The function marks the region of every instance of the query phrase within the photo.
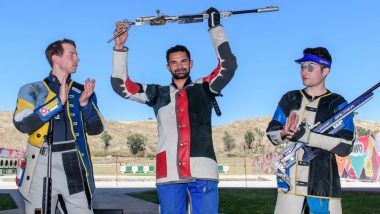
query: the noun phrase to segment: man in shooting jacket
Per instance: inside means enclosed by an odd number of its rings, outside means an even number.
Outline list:
[[[307,206],[312,213],[342,213],[340,198],[341,194],[340,178],[339,175],[335,155],[343,156],[347,156],[351,151],[354,138],[354,127],[352,115],[347,116],[342,122],[342,128],[337,132],[333,134],[324,134],[311,131],[311,127],[319,122],[324,122],[348,104],[342,96],[331,92],[325,87],[325,80],[330,71],[332,59],[326,48],[319,47],[317,48],[308,48],[304,50],[304,57],[295,61],[301,65],[301,76],[305,89],[290,91],[283,95],[274,114],[273,118],[267,129],[267,135],[270,141],[275,145],[288,144],[294,142],[301,142],[304,146],[296,151],[293,161],[293,164],[286,167],[286,177],[290,178],[290,187],[282,180],[278,178],[278,186],[279,190],[276,204],[275,213],[301,214]],[[312,152],[316,157],[307,159]]]
[[[158,134],[159,136],[156,155],[156,175],[157,189],[162,213],[185,213],[187,191],[189,193],[193,213],[218,213],[218,166],[212,142],[211,123],[211,116],[213,104],[217,95],[231,80],[237,67],[235,56],[231,52],[230,47],[223,29],[220,23],[220,14],[216,9],[211,8],[207,11],[210,16],[209,21],[209,31],[218,59],[218,65],[212,73],[193,82],[189,75],[193,63],[186,47],[180,45],[170,48],[167,52],[167,69],[172,73],[172,83],[166,86],[137,83],[131,80],[127,67],[127,60],[128,48],[124,46],[128,35],[128,31],[115,39],[115,45],[113,55],[113,68],[111,81],[114,91],[122,97],[145,104],[153,108],[157,118]],[[129,27],[128,22],[117,22],[116,26],[115,35],[125,27]]]
[[[45,52],[48,61],[52,69],[48,77],[41,81],[28,84],[21,87],[18,95],[17,104],[13,119],[15,127],[21,132],[29,135],[25,159],[19,168],[16,181],[19,187],[19,191],[24,198],[26,214],[35,213],[36,209],[42,208],[43,188],[43,181],[47,174],[48,166],[47,162],[48,156],[47,142],[49,138],[52,143],[51,170],[52,175],[51,212],[55,213],[58,198],[62,199],[61,208],[69,213],[93,213],[91,201],[95,188],[89,148],[86,135],[97,135],[103,131],[102,117],[97,106],[96,96],[94,92],[95,80],[87,79],[84,85],[79,84],[71,79],[71,74],[76,72],[79,60],[74,41],[66,39],[53,42],[49,45]]]

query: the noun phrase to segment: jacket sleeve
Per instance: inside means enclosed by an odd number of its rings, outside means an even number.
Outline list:
[[[289,113],[287,106],[289,106],[287,97],[286,93],[281,99],[277,107],[272,119],[269,124],[266,130],[266,133],[268,138],[272,143],[272,144],[277,146],[277,145],[281,144],[286,143],[289,141],[287,138],[282,138],[280,133],[284,126],[286,122],[286,118],[288,117]]]
[[[158,93],[157,85],[151,84],[145,84],[133,82],[129,77],[128,70],[127,59],[128,55],[128,51],[113,51],[113,64],[112,69],[111,84],[114,91],[120,96],[126,99],[129,99],[141,103],[151,105],[154,103]]]
[[[55,95],[51,97],[48,97],[48,94],[42,83],[32,83],[24,86],[20,88],[18,95],[16,107],[13,117],[13,122],[15,126],[19,131],[23,133],[30,134],[34,132],[41,127],[52,118],[62,111],[63,107],[59,97]],[[47,100],[47,102],[44,101]]]
[[[355,139],[353,118],[352,114],[342,120],[342,124],[340,124],[344,127],[334,134],[326,134],[318,133],[311,131],[308,141],[306,144],[311,147],[319,148],[333,153],[343,157],[349,155],[352,149],[352,146]],[[336,112],[344,108],[347,104],[346,100],[338,106]]]
[[[217,94],[228,84],[234,75],[235,71],[236,71],[237,67],[236,57],[232,54],[229,43],[227,39],[224,31],[222,26],[216,26],[216,27],[209,29],[209,31],[217,57],[218,61],[217,67],[213,71],[212,73],[207,76],[196,81],[197,83],[202,82],[208,82],[211,93]]]
[[[85,125],[85,129],[88,135],[95,135],[99,134],[104,130],[103,119],[103,118],[98,108],[97,103],[96,94],[94,93],[90,98],[89,103],[85,106],[81,107],[81,111],[84,119]]]

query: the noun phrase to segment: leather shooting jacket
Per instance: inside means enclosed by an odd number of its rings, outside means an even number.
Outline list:
[[[156,178],[157,184],[170,183],[181,183],[188,182],[198,179],[218,180],[218,166],[213,146],[211,124],[212,106],[212,101],[219,93],[231,80],[237,67],[235,56],[231,52],[230,47],[224,32],[222,26],[218,26],[209,30],[210,35],[215,49],[218,61],[217,67],[207,77],[197,79],[194,83],[189,76],[182,90],[177,88],[174,83],[164,86],[156,84],[145,84],[132,81],[129,75],[127,65],[127,59],[128,51],[123,52],[117,51],[113,51],[113,68],[111,82],[114,91],[123,98],[145,104],[153,108],[157,119],[158,141],[156,155]]]
[[[341,192],[340,177],[338,171],[335,155],[346,156],[350,154],[354,140],[354,129],[353,116],[349,114],[342,122],[343,128],[334,134],[328,134],[318,133],[311,131],[308,140],[305,145],[309,147],[316,153],[316,157],[309,162],[302,160],[305,151],[302,149],[297,150],[296,160],[295,165],[288,169],[288,176],[290,176],[293,189],[287,193],[290,194],[309,196],[332,197],[341,197]],[[298,126],[303,120],[306,120],[306,124],[310,127],[319,122],[323,123],[332,116],[347,105],[346,99],[339,95],[328,91],[324,94],[320,96],[312,97],[306,93],[305,89],[291,91],[284,94],[279,102],[273,117],[268,126],[267,131],[267,136],[272,143],[277,146],[284,143],[289,143],[289,140],[281,138],[280,132],[285,124],[288,116],[293,112],[297,113],[299,116]]]
[[[29,200],[29,192],[37,162],[42,147],[47,138],[50,123],[54,118],[63,117],[65,122],[55,122],[52,129],[53,141],[61,141],[74,140],[77,144],[76,148],[80,159],[81,168],[84,169],[84,184],[87,195],[90,199],[94,193],[95,187],[90,152],[86,135],[97,135],[103,131],[103,119],[97,106],[97,102],[95,93],[91,96],[87,106],[80,107],[79,98],[84,89],[83,85],[73,81],[69,77],[67,81],[69,92],[67,102],[63,106],[59,97],[59,81],[51,72],[50,75],[42,81],[32,83],[22,86],[19,90],[16,109],[13,118],[13,122],[16,128],[21,132],[29,135],[25,158],[26,164],[22,170],[18,175],[16,180],[19,187],[19,191],[26,200]]]

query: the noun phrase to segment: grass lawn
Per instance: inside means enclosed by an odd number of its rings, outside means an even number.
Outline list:
[[[224,188],[219,190],[219,213],[237,213],[241,214],[248,213],[258,213],[262,214],[267,213],[273,213],[276,199],[277,189],[246,189]],[[380,193],[376,192],[343,191],[342,203],[344,214],[367,214],[380,213]],[[131,193],[127,195],[158,204],[158,198],[155,190],[151,191],[136,193]]]
[[[18,208],[17,207],[15,203],[9,194],[0,193],[0,211],[5,210]]]

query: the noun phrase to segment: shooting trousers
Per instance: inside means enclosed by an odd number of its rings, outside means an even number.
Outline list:
[[[301,196],[290,194],[286,194],[279,192],[277,196],[277,200],[275,208],[274,214],[300,214],[304,212],[306,206],[306,202],[309,209],[310,213],[321,213],[340,214],[342,213],[341,200],[340,198],[324,198],[307,196]]]
[[[83,167],[81,166],[75,141],[66,141],[62,142],[54,142],[52,148],[52,186],[51,201],[52,213],[55,213],[55,211],[58,199],[58,195],[61,195],[65,203],[68,213],[93,213],[91,208],[89,207],[87,197],[84,188],[84,184],[83,177],[85,179]],[[31,200],[25,202],[26,213],[34,213],[34,209],[42,207],[43,181],[44,178],[47,174],[47,158],[48,152],[46,143],[44,144],[41,150],[41,155],[39,155],[36,168],[30,190]]]

